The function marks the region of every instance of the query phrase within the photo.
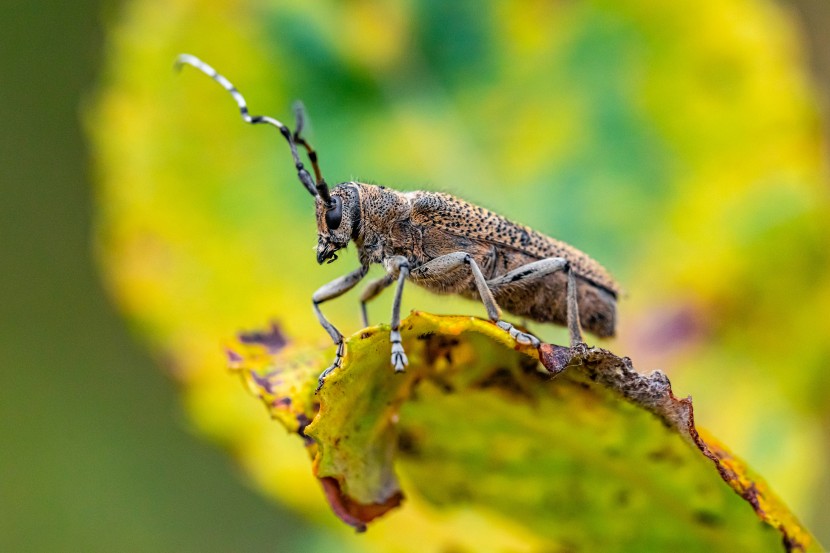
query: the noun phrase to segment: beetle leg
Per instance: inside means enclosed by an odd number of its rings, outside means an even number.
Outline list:
[[[335,360],[332,365],[322,372],[318,380],[317,392],[321,389],[325,379],[330,373],[341,365],[344,349],[343,335],[327,320],[320,309],[319,304],[334,298],[338,297],[353,288],[368,272],[368,266],[362,266],[354,271],[336,279],[318,289],[313,295],[312,299],[315,313],[320,323],[329,334],[337,348]]]
[[[390,275],[394,275],[397,271],[397,285],[393,302],[391,322],[390,340],[391,344],[391,362],[396,372],[402,372],[408,364],[408,359],[405,353],[401,342],[400,325],[400,313],[402,293],[404,283],[409,274],[410,265],[407,259],[401,256],[397,256],[390,259],[385,263]]]
[[[540,340],[530,333],[520,331],[512,324],[502,319],[493,322],[500,328],[508,332],[513,339],[520,344],[529,345],[538,348],[541,344]]]
[[[535,261],[519,267],[497,278],[487,281],[488,286],[492,289],[497,289],[507,285],[519,282],[529,282],[567,268],[568,266],[568,261],[560,257],[553,257]]]
[[[520,344],[529,345],[538,348],[541,342],[536,337],[529,333],[523,332],[515,328],[513,324],[501,319],[501,310],[498,306],[494,297],[490,286],[483,275],[475,260],[468,254],[463,261],[471,268],[479,294],[487,310],[489,318],[500,328],[508,332],[513,339]]]
[[[382,291],[395,282],[394,274],[388,273],[386,275],[369,283],[363,292],[360,298],[362,320],[364,327],[368,327],[369,325],[367,309],[367,303],[379,295]]]
[[[487,282],[474,258],[466,252],[456,252],[438,257],[420,266],[412,272],[421,277],[429,275],[436,277],[452,271],[465,264],[470,267],[478,293],[487,311],[488,316],[492,322],[510,334],[513,339],[522,344],[538,347],[541,343],[535,336],[518,330],[510,323],[501,319],[501,311],[492,293],[490,283]]]
[[[573,347],[577,344],[583,342],[579,317],[576,282],[574,270],[568,265],[567,272],[567,324],[569,332],[570,342],[570,346]]]
[[[566,259],[555,257],[540,260],[519,267],[497,278],[491,280],[486,283],[493,289],[503,288],[517,282],[526,282],[543,277],[561,270],[567,271],[566,304],[567,323],[571,348],[583,341],[580,328],[575,275]]]

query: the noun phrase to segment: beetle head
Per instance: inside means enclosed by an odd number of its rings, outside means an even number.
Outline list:
[[[319,195],[316,200],[316,213],[318,233],[317,260],[321,264],[325,261],[331,263],[337,259],[336,251],[346,247],[350,241],[359,234],[361,221],[360,212],[360,198],[358,188],[350,183],[342,183],[330,191],[330,201],[326,202]]]

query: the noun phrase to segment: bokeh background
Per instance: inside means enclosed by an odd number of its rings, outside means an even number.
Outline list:
[[[181,50],[200,55],[235,81],[256,111],[287,118],[292,99],[303,98],[312,116],[312,137],[330,182],[360,178],[405,189],[426,188],[453,192],[581,247],[603,262],[624,284],[620,338],[606,345],[633,358],[638,367],[668,371],[677,393],[694,395],[698,420],[758,470],[824,543],[830,543],[830,340],[830,286],[826,117],[830,12],[820,0],[772,1],[451,3],[429,2],[210,3],[139,1],[116,3],[6,3],[0,10],[3,199],[0,238],[3,255],[0,354],[6,362],[0,392],[0,551],[281,551],[376,550],[379,540],[358,541],[328,513],[308,471],[305,455],[222,368],[221,345],[237,330],[280,318],[293,339],[325,344],[306,299],[316,287],[353,267],[349,254],[322,269],[314,263],[311,202],[292,174],[287,152],[276,133],[242,125],[232,102],[216,85],[194,71],[173,74],[171,62]],[[483,314],[473,303],[444,302],[408,288],[405,308]],[[343,329],[357,330],[355,298],[334,302],[328,310]],[[386,316],[388,303],[381,299],[371,312],[374,322]],[[545,338],[562,341],[559,329],[535,328]]]

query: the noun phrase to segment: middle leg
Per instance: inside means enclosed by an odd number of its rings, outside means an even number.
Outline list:
[[[391,273],[387,273],[386,275],[369,283],[366,287],[361,295],[360,299],[362,320],[364,327],[368,327],[369,325],[367,309],[367,303],[376,297],[385,289],[395,282],[395,276]]]
[[[404,283],[410,272],[410,266],[408,260],[402,256],[397,256],[390,259],[386,262],[387,269],[391,275],[398,274],[397,281],[397,285],[393,302],[391,322],[390,340],[391,344],[391,362],[396,372],[403,372],[408,364],[408,359],[403,349],[400,331],[400,314],[402,294]]]

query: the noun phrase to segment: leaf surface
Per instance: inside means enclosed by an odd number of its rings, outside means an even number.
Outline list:
[[[519,345],[491,323],[470,317],[438,316],[415,312],[400,325],[411,366],[401,375],[390,369],[388,331],[381,326],[367,329],[349,339],[343,367],[331,374],[315,399],[316,378],[326,363],[288,363],[294,354],[245,343],[233,350],[233,367],[243,373],[277,419],[306,438],[314,472],[338,517],[361,530],[378,516],[400,505],[404,492],[417,494],[436,507],[471,507],[493,512],[522,526],[551,546],[608,551],[654,550],[755,551],[808,550],[813,540],[758,477],[714,439],[702,436],[695,427],[691,399],[676,399],[665,374],[638,375],[629,361],[602,349],[582,346],[572,349],[544,344],[539,351]]]

